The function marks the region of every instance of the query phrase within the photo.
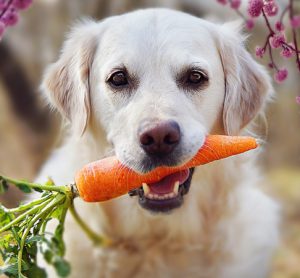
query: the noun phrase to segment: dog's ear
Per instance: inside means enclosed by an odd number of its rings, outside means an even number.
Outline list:
[[[49,66],[46,70],[41,88],[46,94],[46,96],[52,106],[57,109],[60,113],[72,123],[73,128],[82,133],[85,131],[88,123],[90,114],[89,79],[90,70],[97,44],[97,34],[99,31],[99,24],[87,20],[75,26],[69,34],[64,44],[58,61]]]
[[[247,51],[244,46],[245,37],[240,33],[240,24],[235,22],[231,23],[227,23],[222,26],[218,33],[217,45],[221,60],[224,72],[225,91],[225,95],[223,111],[223,121],[225,134],[236,135],[263,109],[267,99],[271,94],[273,90],[269,76],[265,69],[255,61]]]

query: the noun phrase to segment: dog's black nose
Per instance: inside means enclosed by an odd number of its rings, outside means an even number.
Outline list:
[[[162,121],[148,121],[143,122],[139,129],[139,134],[138,134],[140,142],[141,147],[150,155],[163,156],[171,153],[178,144],[180,140],[181,135],[180,130],[178,123],[172,120]]]

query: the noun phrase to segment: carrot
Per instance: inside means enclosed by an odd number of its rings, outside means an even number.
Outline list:
[[[189,161],[181,166],[175,167],[159,167],[146,174],[135,173],[133,170],[121,164],[116,157],[110,157],[88,164],[79,171],[76,174],[75,180],[79,195],[85,202],[98,202],[108,200],[122,195],[140,186],[143,182],[148,183],[152,183],[160,180],[166,176],[179,171],[208,163],[217,160],[248,151],[257,147],[257,141],[251,137],[250,137],[215,135],[208,135],[205,142],[196,155]]]

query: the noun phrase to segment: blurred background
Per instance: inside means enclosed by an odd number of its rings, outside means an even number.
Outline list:
[[[60,118],[55,113],[51,113],[42,100],[39,86],[45,66],[54,61],[58,56],[65,35],[74,21],[86,16],[99,20],[107,16],[121,13],[139,8],[152,7],[167,7],[180,10],[215,21],[222,22],[236,19],[237,15],[228,7],[217,4],[215,0],[112,0],[35,0],[30,8],[20,14],[20,21],[16,26],[7,29],[3,39],[0,43],[0,173],[17,178],[32,180],[58,140]],[[276,58],[279,65],[286,66],[289,70],[289,78],[281,85],[275,85],[276,96],[267,109],[267,127],[264,123],[260,129],[260,136],[267,141],[259,160],[267,181],[264,189],[281,203],[283,216],[281,245],[274,259],[272,278],[290,277],[295,278],[300,277],[300,105],[296,103],[295,97],[300,94],[300,74],[297,70],[293,60],[289,61]],[[258,21],[247,43],[250,52],[254,54],[255,45],[261,45],[265,42],[266,27]],[[19,191],[11,189],[6,195],[0,197],[0,201],[9,206],[16,205],[23,198]],[[296,0],[296,13],[300,14],[300,1]],[[276,1],[282,6],[286,5],[287,0]],[[246,12],[246,0],[244,0],[242,8]],[[267,59],[260,59],[260,63],[267,64]]]

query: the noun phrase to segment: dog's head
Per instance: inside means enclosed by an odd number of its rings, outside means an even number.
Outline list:
[[[108,142],[110,142],[117,156],[124,164],[138,172],[147,172],[158,166],[164,165],[173,166],[179,165],[190,159],[204,143],[205,135],[211,133],[238,134],[261,110],[270,88],[269,78],[264,69],[253,60],[244,47],[242,37],[234,24],[216,25],[183,13],[161,9],[150,9],[113,17],[99,23],[89,21],[75,27],[64,45],[60,59],[48,68],[43,85],[51,102],[72,124],[77,133],[90,132],[96,134],[98,130],[104,130]],[[153,184],[143,184],[136,192],[140,203],[144,208],[158,212],[165,212],[181,206],[184,196],[188,193],[193,173],[192,169],[173,174]]]

